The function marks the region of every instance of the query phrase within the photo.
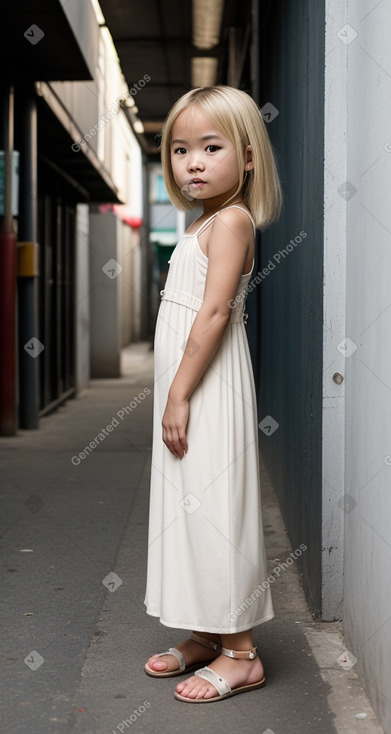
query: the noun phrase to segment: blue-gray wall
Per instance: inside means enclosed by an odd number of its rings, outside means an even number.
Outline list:
[[[261,17],[260,40],[260,108],[270,101],[279,113],[267,126],[276,153],[284,194],[284,208],[280,221],[259,236],[257,272],[271,264],[275,266],[250,295],[248,301],[250,317],[249,336],[259,396],[259,421],[269,414],[280,426],[267,436],[260,430],[260,446],[278,497],[293,549],[305,543],[308,549],[298,561],[311,611],[319,615],[321,602],[321,459],[323,217],[324,33],[324,3],[301,0],[273,2],[268,18]],[[290,251],[277,262],[278,253],[287,246]],[[301,230],[307,233],[299,242]]]

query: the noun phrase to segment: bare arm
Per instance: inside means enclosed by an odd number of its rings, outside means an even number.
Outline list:
[[[163,432],[163,440],[174,455],[182,459],[187,450],[186,429],[189,413],[189,399],[215,354],[220,346],[232,312],[228,302],[235,297],[246,260],[249,247],[253,236],[251,223],[246,215],[234,209],[218,214],[212,226],[209,239],[208,253],[209,259],[203,303],[193,323],[184,353],[169,392],[166,409],[162,420]]]

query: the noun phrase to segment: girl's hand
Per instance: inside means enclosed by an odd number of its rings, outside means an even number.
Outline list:
[[[162,438],[167,447],[173,455],[181,459],[183,458],[188,449],[186,437],[186,431],[189,415],[189,400],[177,400],[169,393],[165,410],[162,420],[163,433]]]

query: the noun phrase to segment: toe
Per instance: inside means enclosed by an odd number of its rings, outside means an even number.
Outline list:
[[[162,657],[157,655],[153,655],[149,659],[147,663],[148,667],[153,670],[157,673],[170,673],[170,672],[178,669],[178,664],[176,660],[171,655]]]
[[[214,688],[214,686],[209,686],[206,691],[204,697],[207,698],[211,698],[219,695],[217,689]]]
[[[147,666],[152,670],[156,672],[169,672],[170,668],[168,661],[157,657],[158,656],[151,656],[147,662]],[[171,668],[174,669],[174,664]]]
[[[176,689],[178,693],[185,697],[191,698],[195,698],[197,694],[198,690],[200,686],[199,680],[193,676],[192,677],[177,685]]]
[[[196,699],[210,698],[219,694],[213,686],[201,681],[198,677],[193,677],[185,681],[180,683],[176,686],[176,691],[185,698]]]
[[[186,695],[186,697],[194,699],[201,697],[199,694],[201,690],[202,686],[197,685],[193,685],[195,686],[189,687],[189,691],[181,695]]]
[[[163,671],[167,669],[168,669],[168,665],[162,661],[152,660],[152,663],[148,662],[149,667],[150,667],[154,670],[159,671]]]
[[[199,689],[196,696],[197,699],[207,698],[208,688],[208,686],[204,685],[202,685]]]

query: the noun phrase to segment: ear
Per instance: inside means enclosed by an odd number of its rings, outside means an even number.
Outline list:
[[[245,152],[246,162],[245,167],[245,171],[249,171],[253,170],[254,166],[252,152],[252,146],[248,145]]]

